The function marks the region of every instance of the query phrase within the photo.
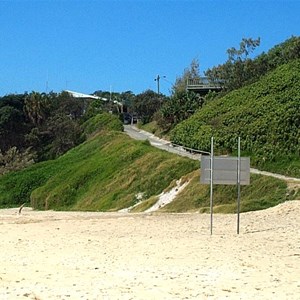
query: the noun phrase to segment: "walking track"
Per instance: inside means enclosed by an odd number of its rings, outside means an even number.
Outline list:
[[[183,156],[188,157],[192,159],[201,161],[201,153],[195,153],[187,151],[184,147],[179,146],[175,146],[167,140],[161,139],[150,133],[143,130],[141,130],[134,126],[128,125],[124,125],[124,130],[126,134],[127,134],[132,138],[138,140],[149,140],[152,146]],[[280,179],[287,181],[291,183],[300,184],[300,178],[289,177],[283,175],[259,170],[254,168],[250,168],[250,172],[254,174],[258,174],[272,177]],[[205,153],[207,152],[202,152]]]

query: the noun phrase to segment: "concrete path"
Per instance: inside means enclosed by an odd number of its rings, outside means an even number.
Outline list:
[[[201,160],[201,153],[193,153],[188,151],[184,148],[180,146],[174,146],[168,141],[161,139],[150,133],[146,131],[138,129],[137,127],[129,125],[124,125],[124,129],[125,133],[129,135],[132,138],[138,140],[149,140],[150,144],[155,147],[183,156],[188,157],[195,160]],[[258,174],[272,177],[281,179],[286,181],[300,184],[300,178],[289,177],[284,175],[263,171],[257,170],[259,169],[250,168],[250,172],[254,174]],[[205,153],[207,152],[202,152]]]
[[[139,140],[149,140],[150,144],[155,147],[159,148],[163,150],[183,156],[188,157],[195,160],[201,160],[201,154],[199,153],[192,153],[188,151],[186,151],[183,147],[179,146],[175,146],[170,142],[163,139],[161,139],[154,135],[146,131],[138,129],[137,127],[129,125],[125,125],[124,130],[128,135],[134,139]]]

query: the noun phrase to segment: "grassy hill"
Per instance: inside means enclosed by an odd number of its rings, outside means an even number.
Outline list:
[[[149,142],[133,141],[125,133],[113,131],[102,131],[86,142],[78,146],[56,160],[36,164],[22,171],[11,173],[0,177],[0,206],[16,206],[29,201],[33,207],[39,209],[78,210],[97,210],[104,211],[121,209],[134,204],[137,200],[137,194],[142,193],[144,199],[160,193],[175,180],[197,168],[197,162],[168,153],[152,147]]]
[[[137,141],[130,139],[125,133],[113,131],[102,131],[89,140],[57,159],[33,165],[22,171],[10,173],[0,177],[0,207],[14,207],[26,202],[37,209],[74,210],[99,211],[114,211],[134,205],[138,202],[141,194],[143,202],[140,207],[140,211],[147,209],[157,200],[160,193],[175,186],[175,181],[180,178],[191,181],[187,187],[178,195],[174,201],[162,209],[162,211],[175,212],[198,211],[207,212],[209,208],[209,186],[199,184],[199,163],[152,147],[148,141]],[[242,198],[241,211],[257,210],[272,206],[294,197],[295,191],[287,198],[287,184],[281,180],[254,174],[251,178],[251,185],[242,187]],[[236,212],[236,186],[217,186],[214,189],[215,212]]]
[[[215,136],[216,148],[221,153],[232,153],[236,152],[237,136],[241,136],[241,147],[245,155],[251,155],[251,164],[263,169],[293,176],[300,177],[300,60],[298,59],[277,68],[253,84],[232,92],[221,98],[215,99],[209,102],[189,119],[177,125],[171,133],[171,139],[174,143],[183,145],[191,148],[209,151],[210,147],[210,137]]]

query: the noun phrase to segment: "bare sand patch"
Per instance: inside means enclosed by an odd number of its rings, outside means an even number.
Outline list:
[[[25,207],[19,216],[18,209],[8,209],[0,210],[0,230],[1,238],[0,261],[0,299],[188,299],[300,299],[300,201],[290,201],[273,208],[262,211],[241,214],[240,236],[236,234],[236,215],[214,215],[214,234],[210,235],[210,216],[205,214],[147,214],[34,211]]]

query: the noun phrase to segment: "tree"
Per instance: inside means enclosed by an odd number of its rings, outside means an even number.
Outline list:
[[[56,97],[55,98],[55,106],[52,111],[52,116],[58,114],[56,113],[68,115],[70,119],[77,120],[79,119],[84,115],[85,105],[84,100],[80,99],[77,99],[73,97],[67,92],[62,92]]]
[[[249,38],[243,38],[239,45],[239,49],[232,47],[227,50],[228,60],[223,64],[208,70],[204,74],[213,82],[217,82],[224,85],[227,90],[231,90],[239,88],[243,86],[253,78],[253,74],[255,73],[254,68],[255,68],[253,60],[248,57],[260,44],[260,38],[255,39]]]
[[[4,153],[11,148],[16,147],[22,154],[29,146],[36,155],[36,161],[39,161],[51,158],[55,158],[75,146],[82,141],[80,124],[83,119],[86,107],[83,100],[74,98],[66,92],[59,94],[51,93],[47,94],[43,93],[33,92],[29,94],[19,95],[11,95],[0,98],[0,151]],[[97,112],[100,107],[96,102],[92,109],[91,115]]]
[[[26,96],[24,104],[24,111],[29,120],[31,121],[34,126],[40,126],[46,119],[50,112],[51,108],[51,102],[50,98],[47,94],[43,93],[42,94],[33,91],[33,92]]]
[[[188,79],[199,79],[200,77],[199,63],[198,60],[194,58],[191,63],[189,67],[185,69],[182,75],[176,79],[175,83],[172,88],[172,95],[176,95],[174,94],[179,93],[186,91],[186,88]]]
[[[50,118],[47,123],[47,134],[49,138],[49,142],[47,146],[49,155],[48,159],[51,158],[55,158],[63,154],[83,141],[81,140],[82,131],[78,123],[67,115],[63,113],[58,113]]]
[[[87,120],[92,117],[102,112],[103,110],[103,100],[97,99],[96,99],[89,102],[84,115],[84,120]]]
[[[164,96],[158,94],[151,90],[149,90],[137,95],[134,100],[132,107],[134,112],[138,114],[138,115],[141,119],[143,124],[147,123],[151,121],[155,112],[159,110],[165,98]]]
[[[30,149],[26,149],[24,152],[20,152],[15,146],[5,151],[7,152],[3,154],[0,150],[0,175],[2,175],[11,171],[14,171],[22,169],[34,163],[34,156]]]
[[[240,43],[240,47],[241,48],[237,49],[233,47],[227,50],[228,58],[228,60],[234,63],[238,61],[244,61],[249,58],[248,57],[255,49],[257,47],[260,45],[260,38],[255,39],[249,38],[243,38],[241,42]]]
[[[121,101],[124,107],[124,110],[125,112],[132,111],[132,108],[135,97],[134,93],[131,91],[126,91],[122,93],[121,92],[120,97]]]
[[[24,140],[24,132],[26,129],[24,122],[24,117],[23,112],[11,106],[7,105],[0,108],[0,150],[5,151],[14,146],[22,147]]]
[[[250,55],[260,44],[260,38],[255,39],[249,38],[247,39],[243,38],[238,49],[233,47],[227,50],[228,59],[225,63],[207,70],[204,74],[211,80],[223,84],[227,91],[239,88],[247,84],[253,83],[268,72],[283,64],[287,63],[295,59],[300,58],[300,37],[291,36],[291,38],[280,44],[275,46],[266,53],[264,52],[255,58],[251,59]]]
[[[156,120],[159,126],[166,131],[168,131],[174,127],[179,123],[184,120],[188,118],[198,110],[202,107],[204,99],[197,94],[190,92],[182,91],[178,92],[170,98],[170,100],[165,101],[163,105],[160,110],[158,115],[156,115]]]

